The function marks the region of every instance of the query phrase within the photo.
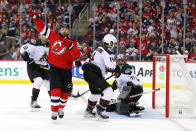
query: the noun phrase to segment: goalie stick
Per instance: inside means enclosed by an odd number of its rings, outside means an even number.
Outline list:
[[[158,89],[148,91],[134,95],[133,95],[128,98],[133,98],[141,95],[155,92],[160,90],[160,88],[156,88]]]
[[[141,95],[155,92],[160,90],[160,88],[156,88],[158,89],[142,92],[144,93],[141,93],[129,96],[129,98],[133,98]],[[116,99],[112,99],[109,104],[113,104],[117,103],[118,100]]]
[[[91,90],[88,90],[90,89],[87,90],[84,92],[80,94],[78,90],[77,95],[72,95],[72,97],[77,98],[82,96]],[[106,78],[105,80],[107,80],[114,76],[114,74],[112,74],[112,75]],[[84,79],[84,78],[76,76],[72,76],[74,77],[82,79]]]

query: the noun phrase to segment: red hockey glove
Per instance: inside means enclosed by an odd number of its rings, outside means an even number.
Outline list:
[[[80,60],[78,59],[74,59],[75,65],[75,67],[80,67],[82,64]]]
[[[35,10],[31,11],[30,9],[29,14],[29,16],[34,19],[39,18],[39,13],[34,11]]]

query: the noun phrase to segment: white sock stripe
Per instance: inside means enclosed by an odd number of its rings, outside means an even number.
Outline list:
[[[54,103],[56,102],[51,102],[52,107],[53,106],[66,105],[66,103],[60,103],[62,102]]]
[[[46,27],[45,25],[43,29],[40,33],[42,36],[46,31]]]
[[[51,100],[60,100],[60,97],[55,96],[51,96]]]
[[[48,38],[50,33],[50,29],[48,29],[46,34],[46,38]]]
[[[51,102],[51,105],[54,106],[59,106],[60,105],[59,101],[58,103]]]
[[[101,95],[97,94],[99,95],[95,94],[97,95],[93,94],[89,97],[89,100],[93,102],[98,101],[99,98],[100,100]]]
[[[63,106],[67,104],[65,103],[61,103],[58,105],[63,105]]]

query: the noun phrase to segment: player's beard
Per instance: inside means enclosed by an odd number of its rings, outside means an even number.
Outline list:
[[[59,33],[59,35],[63,38],[68,37],[68,34],[64,33],[63,34]]]

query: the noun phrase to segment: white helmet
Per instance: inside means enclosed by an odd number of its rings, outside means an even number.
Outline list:
[[[111,34],[108,34],[104,36],[103,41],[103,46],[105,50],[111,52],[109,53],[113,53],[113,49],[115,45],[116,42],[117,44],[117,40],[115,36]]]

